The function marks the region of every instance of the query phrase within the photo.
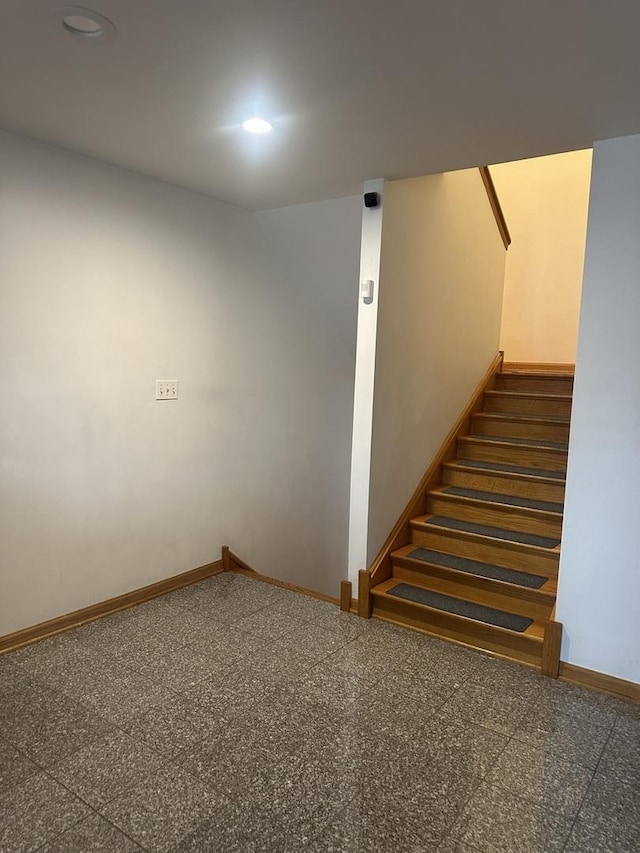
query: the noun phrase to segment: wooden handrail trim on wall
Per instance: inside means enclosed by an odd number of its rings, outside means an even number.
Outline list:
[[[506,250],[511,242],[511,237],[506,222],[488,166],[481,166],[479,169],[498,228]]]

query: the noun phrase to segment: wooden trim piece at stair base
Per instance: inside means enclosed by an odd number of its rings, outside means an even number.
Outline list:
[[[358,578],[359,579],[358,592],[358,615],[364,618],[370,618],[372,605],[371,596],[372,574],[366,570],[360,570]]]
[[[509,362],[505,361],[503,365],[503,371],[508,372],[542,372],[575,374],[575,364],[569,363]]]
[[[488,166],[481,166],[479,169],[496,222],[501,237],[506,250],[511,243],[511,238],[492,177]]]
[[[560,653],[562,634],[562,624],[555,621],[550,621],[546,624],[543,644],[541,666],[541,671],[543,675],[557,679],[559,673]]]
[[[228,571],[240,574],[294,592],[298,593],[326,602],[339,606],[341,601],[337,598],[303,587],[296,585],[259,573],[251,567],[226,546],[222,547],[226,550],[228,555],[229,567]]]
[[[160,596],[224,572],[222,559],[124,594],[89,606],[33,626],[18,631],[0,638],[0,654],[72,629],[81,625],[146,602]]]
[[[561,680],[573,683],[615,696],[640,705],[640,684],[622,679],[561,661],[559,667],[559,675]]]
[[[372,584],[381,582],[391,577],[391,553],[411,541],[409,523],[412,518],[426,513],[428,503],[427,492],[441,483],[441,468],[443,463],[455,458],[458,438],[468,431],[472,414],[481,409],[484,393],[495,380],[495,374],[501,370],[503,353],[499,352],[489,366],[472,395],[469,402],[460,415],[433,459],[426,472],[393,528],[389,536],[369,568]]]
[[[340,609],[345,612],[349,612],[351,608],[352,596],[352,586],[351,582],[347,580],[342,580],[340,587]]]

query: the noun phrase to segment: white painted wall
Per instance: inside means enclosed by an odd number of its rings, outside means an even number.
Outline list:
[[[491,166],[491,172],[512,239],[507,256],[500,348],[505,351],[505,361],[575,363],[592,154],[591,149]]]
[[[164,184],[3,133],[0,137],[0,394],[0,636],[219,558],[221,544],[228,543],[260,571],[334,595],[346,571],[350,428],[354,360],[347,329],[355,327],[361,199],[346,199],[258,216]],[[154,402],[155,379],[178,378],[181,398],[176,402]]]
[[[637,528],[640,515],[640,389],[637,370],[640,363],[640,180],[640,136],[634,136],[595,143],[570,442],[557,612],[557,618],[564,626],[561,660],[627,680],[640,682],[640,547]]]
[[[431,461],[498,351],[506,254],[478,169],[386,183],[380,290],[379,296],[368,542],[368,565],[372,562]]]

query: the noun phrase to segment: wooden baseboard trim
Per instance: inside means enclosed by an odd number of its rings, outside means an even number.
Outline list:
[[[505,361],[502,368],[504,371],[527,372],[546,372],[575,373],[575,364],[571,363],[523,362],[511,362]]]
[[[86,623],[137,605],[178,589],[198,582],[223,572],[223,561],[219,560],[107,600],[89,606],[18,631],[0,638],[0,654],[7,652],[43,639],[72,629]]]
[[[482,407],[484,392],[494,385],[496,373],[502,368],[503,353],[499,352],[486,370],[467,404],[445,439],[381,549],[369,568],[372,586],[391,577],[391,567],[390,554],[411,541],[409,523],[412,518],[427,513],[427,492],[441,483],[441,467],[444,462],[455,457],[457,439],[469,430],[471,415]]]
[[[352,596],[352,586],[351,582],[347,580],[342,580],[340,587],[340,609],[345,612],[349,612],[351,608]]]
[[[294,592],[300,593],[319,600],[340,606],[341,600],[337,598],[303,587],[261,574],[256,571],[226,546],[223,546],[223,555],[226,554],[229,567],[227,570],[250,577],[275,586]]]
[[[559,674],[560,654],[562,633],[562,624],[552,619],[546,625],[544,635],[541,665],[541,671],[543,675],[554,678],[557,678]]]
[[[584,668],[561,661],[559,665],[559,679],[583,686],[621,698],[640,705],[640,684]]]

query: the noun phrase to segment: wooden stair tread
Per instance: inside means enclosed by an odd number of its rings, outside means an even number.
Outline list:
[[[445,610],[407,599],[394,597],[397,601],[410,608],[427,612],[446,613],[447,617],[463,625],[468,624],[469,628],[480,623],[487,629],[498,634],[513,635],[518,635],[541,643],[544,635],[544,620],[533,620],[532,624],[523,631],[517,631],[467,616],[451,613]],[[396,578],[390,578],[372,589],[371,593],[374,598],[389,597],[389,591],[402,582]],[[480,597],[467,594],[463,597],[462,595],[450,596],[466,603],[483,607],[491,607]],[[441,594],[439,590],[431,589],[427,582],[419,586],[430,592]],[[504,613],[515,616],[522,615],[512,612],[503,610]],[[414,587],[418,584],[410,584]],[[490,608],[496,610],[500,608]]]
[[[466,435],[458,438],[458,455],[463,458],[503,464],[516,465],[535,470],[560,471],[565,475],[568,457],[568,445],[564,443],[561,445],[536,439],[515,439],[504,436],[482,435]]]
[[[564,472],[552,471],[543,469],[514,466],[498,462],[487,462],[480,460],[458,458],[454,461],[444,463],[444,468],[456,468],[466,471],[476,469],[488,474],[494,473],[502,475],[508,474],[532,480],[546,481],[552,483],[560,483],[564,484],[566,477]]]
[[[443,464],[441,476],[443,486],[454,486],[462,488],[535,499],[556,503],[564,504],[565,481],[556,477],[541,477],[531,474],[500,470],[495,467],[476,467],[452,462]]]
[[[431,515],[455,519],[474,525],[488,526],[521,534],[548,538],[559,542],[562,528],[562,517],[560,513],[525,505],[529,502],[525,499],[515,499],[515,503],[510,502],[509,496],[505,495],[502,501],[493,501],[489,493],[481,493],[471,490],[453,488],[453,492],[448,491],[450,487],[430,490],[427,494],[427,509]],[[456,494],[457,490],[463,494]]]
[[[505,592],[510,591],[544,597],[553,597],[557,589],[557,579],[540,571],[511,569],[482,561],[441,552],[410,544],[393,551],[391,555],[394,565],[403,565],[416,571],[435,569],[460,582],[464,580],[487,581],[496,589]],[[540,586],[524,586],[524,576],[537,577],[542,582]],[[426,556],[411,556],[417,552],[423,552]]]
[[[507,436],[498,436],[472,433],[466,436],[462,436],[458,441],[479,441],[485,444],[493,444],[508,445],[531,449],[557,450],[566,453],[568,450],[568,442],[550,441],[546,439],[526,438]]]
[[[473,418],[490,421],[511,421],[521,423],[547,424],[554,425],[570,425],[570,417],[541,414],[543,415],[538,415],[513,412],[483,412],[474,412]]]
[[[460,530],[428,523],[419,518],[410,521],[410,531],[411,541],[415,546],[471,559],[475,559],[507,568],[529,572],[534,572],[557,578],[560,555],[560,550],[539,547],[523,543]]]
[[[574,379],[574,372],[547,370],[549,371],[537,370],[524,370],[506,369],[499,372],[496,376],[503,376],[523,378],[559,379],[568,380]]]
[[[428,514],[411,520],[411,527],[435,528],[443,528],[448,531],[463,535],[479,537],[496,542],[506,542],[513,545],[550,553],[555,551],[558,544],[557,539],[529,534],[518,531],[513,531],[506,528],[500,528],[489,525],[477,524]],[[548,544],[536,544],[535,540],[548,540]]]
[[[532,400],[546,400],[572,402],[572,394],[554,394],[547,392],[514,390],[494,389],[485,392],[485,396],[500,398],[510,398],[517,397]]]
[[[496,509],[511,508],[530,513],[533,517],[548,518],[561,521],[563,513],[563,503],[536,500],[531,498],[523,498],[513,495],[489,492],[452,486],[443,485],[431,491],[429,495],[440,495],[447,499],[456,500],[466,504],[489,505]]]

